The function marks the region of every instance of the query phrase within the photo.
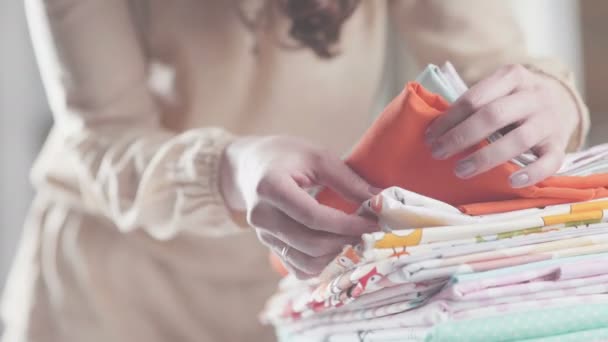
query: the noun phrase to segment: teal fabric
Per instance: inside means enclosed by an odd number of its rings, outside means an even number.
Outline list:
[[[535,338],[552,337],[558,335],[565,335],[585,331],[608,328],[608,305],[589,304],[542,310],[477,319],[448,322],[440,324],[434,327],[426,339],[427,342],[454,341],[477,342],[487,342],[518,341]]]

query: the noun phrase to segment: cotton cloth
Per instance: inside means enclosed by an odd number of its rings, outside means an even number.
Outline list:
[[[377,215],[383,231],[364,235],[360,246],[346,246],[342,254],[322,272],[320,277],[304,284],[287,277],[261,317],[265,322],[274,324],[280,336],[286,340],[306,338],[310,341],[339,341],[358,336],[364,341],[434,341],[471,340],[504,341],[516,339],[573,338],[584,336],[600,339],[605,333],[605,322],[599,317],[608,305],[608,224],[605,220],[608,201],[599,200],[474,217],[462,213],[456,207],[397,187],[385,190],[362,205],[357,212]],[[583,323],[552,328],[564,318],[562,310],[567,309],[579,313]],[[506,317],[510,330],[486,328],[499,324],[500,317]],[[549,322],[546,327],[527,321],[534,314]]]
[[[471,149],[445,160],[437,160],[432,157],[430,147],[425,144],[423,135],[430,123],[449,108],[448,102],[438,95],[430,92],[416,82],[410,82],[400,94],[386,107],[384,111],[366,132],[352,152],[346,159],[346,163],[357,173],[375,187],[382,188],[397,186],[453,205],[462,206],[462,210],[470,214],[480,214],[466,205],[482,202],[486,213],[515,210],[553,204],[557,201],[567,202],[584,201],[608,196],[608,174],[595,174],[588,176],[554,176],[535,185],[519,189],[512,188],[508,177],[520,168],[512,162],[508,162],[465,181],[454,174],[457,161],[473,151],[486,146],[488,142],[483,142]],[[347,201],[330,189],[325,189],[316,197],[320,203],[352,213],[357,210],[358,204]],[[493,202],[510,200],[508,206],[503,203],[493,208]]]
[[[422,283],[426,281],[440,279],[447,280],[451,275],[484,271],[551,259],[608,252],[608,238],[606,227],[608,201],[598,201],[548,207],[480,217],[469,217],[446,204],[436,205],[437,201],[397,188],[392,188],[384,191],[362,205],[361,210],[370,210],[380,217],[381,226],[387,231],[363,235],[361,246],[347,247],[320,275],[318,284],[301,293],[291,305],[290,311],[305,315],[329,307],[341,306],[364,294],[405,283]],[[454,224],[442,226],[450,221],[450,216],[445,216],[443,211],[452,212],[453,216],[473,223],[462,224],[457,220],[453,220]],[[416,223],[425,228],[399,229],[405,226],[414,227]]]

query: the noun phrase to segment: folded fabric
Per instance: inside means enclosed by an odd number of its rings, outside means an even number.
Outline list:
[[[597,342],[608,341],[608,326],[607,328],[603,328],[586,330],[569,333],[554,335],[554,336],[535,338],[523,340],[521,342],[579,342],[583,341],[588,342]]]
[[[444,268],[410,274],[400,270],[399,259],[388,262],[381,262],[373,264],[360,266],[353,270],[344,274],[329,282],[320,284],[317,289],[313,290],[313,286],[307,287],[298,293],[293,292],[286,295],[291,301],[283,300],[281,307],[290,307],[287,311],[267,313],[275,323],[286,319],[307,317],[324,311],[328,308],[350,304],[348,308],[356,308],[351,305],[357,303],[359,298],[390,298],[389,293],[411,294],[418,293],[417,298],[423,298],[423,294],[429,294],[433,288],[444,285],[450,273],[454,273],[453,277],[461,277],[463,273],[472,272],[471,268],[480,270],[519,264],[548,258],[545,254],[542,258],[510,258],[493,260],[483,267],[476,264],[448,269],[449,272],[444,272]],[[585,248],[580,248],[577,253],[573,253],[571,248],[569,253],[565,250],[552,254],[550,258],[562,258],[571,255],[583,255],[591,252]],[[429,278],[428,274],[439,274],[445,278],[431,281],[420,281],[421,278]],[[607,259],[591,255],[595,261],[602,262]],[[601,229],[605,235],[606,225],[596,228],[596,231]],[[513,239],[526,241],[525,237],[521,236]],[[406,264],[406,268],[413,265],[416,269],[416,263]],[[544,265],[546,264],[533,263],[525,266],[536,265]],[[550,260],[555,263],[562,262],[558,259]],[[556,234],[553,238],[560,238]],[[597,252],[597,248],[590,251]],[[313,303],[314,310],[310,308]],[[274,296],[280,298],[280,294]],[[376,305],[391,303],[380,303]]]
[[[603,214],[606,201],[571,204],[474,218],[487,222],[441,227],[446,231],[458,231],[464,228],[481,224],[508,227],[510,222],[525,222],[540,221],[553,226],[527,228],[525,233],[505,232],[497,234],[490,228],[490,235],[417,244],[402,250],[395,248],[392,254],[385,254],[373,244],[344,248],[343,257],[349,260],[339,261],[340,257],[329,267],[324,280],[296,281],[291,276],[283,280],[279,292],[269,302],[263,318],[276,326],[282,341],[346,341],[354,336],[363,341],[441,341],[464,340],[494,341],[549,338],[555,335],[571,339],[582,336],[602,336],[605,325],[594,317],[605,313],[596,310],[588,312],[590,305],[608,308],[608,268],[607,223],[588,223],[584,221],[597,222],[597,211]],[[397,202],[368,203],[362,209],[377,212],[387,231],[378,234],[396,234],[401,230],[389,231],[392,225],[407,226],[420,220],[420,212],[407,207],[427,208],[440,207],[448,213],[454,213],[454,208],[422,196],[412,195],[398,189],[390,189],[380,193]],[[552,321],[562,322],[563,316],[554,316],[565,308],[579,312],[582,307],[582,323],[545,330],[530,325],[531,312]],[[475,331],[481,326],[492,325],[504,322],[517,332]],[[432,228],[422,228],[423,233]],[[389,218],[383,216],[390,212]]]
[[[378,214],[381,226],[386,230],[363,235],[364,250],[409,247],[432,243],[445,242],[452,244],[461,241],[468,243],[471,239],[475,240],[482,236],[516,233],[527,229],[542,231],[544,226],[553,229],[557,226],[598,223],[608,220],[608,201],[603,200],[567,205],[550,206],[543,210],[530,210],[516,211],[511,213],[472,218],[465,215],[455,213],[438,206],[435,212],[431,208],[408,203],[403,205],[400,200],[394,202],[393,198],[409,199],[408,192],[392,188],[364,203],[363,207]],[[443,226],[437,225],[449,221],[457,223]],[[414,225],[421,222],[426,225],[420,226]]]
[[[487,145],[486,141],[467,151],[446,160],[435,160],[431,155],[430,149],[424,142],[423,133],[431,122],[448,109],[448,103],[439,96],[429,92],[416,82],[408,84],[403,92],[393,100],[363,136],[346,161],[351,168],[374,186],[381,188],[396,186],[457,206],[463,206],[468,213],[476,214],[475,209],[466,209],[467,204],[511,200],[506,206],[502,204],[494,208],[492,203],[486,203],[485,208],[486,212],[508,211],[555,203],[555,201],[577,202],[608,196],[608,174],[585,176],[554,176],[536,185],[516,190],[510,186],[509,176],[520,168],[516,165],[510,162],[467,180],[460,179],[454,173],[456,162],[471,152]],[[330,189],[324,189],[316,196],[320,203],[351,213],[355,212],[359,205],[348,201]],[[528,199],[535,199],[534,205],[529,204]]]
[[[416,342],[423,341],[428,334],[431,328],[429,327],[416,327],[414,328],[404,328],[388,330],[368,331],[352,333],[337,334],[329,336],[326,340],[328,342],[351,342],[355,341],[362,342]]]
[[[354,341],[365,342],[414,342],[425,341],[426,337],[429,333],[431,329],[430,327],[420,327],[416,328],[401,328],[388,330],[384,330],[364,332],[356,332],[332,335],[325,340],[328,342],[350,342]],[[546,337],[542,337],[522,340],[520,342],[593,342],[608,341],[608,328],[586,330]],[[290,342],[303,341],[310,341],[305,339],[301,340],[289,340]]]
[[[410,328],[420,326],[428,326],[439,327],[444,324],[461,323],[460,326],[465,326],[469,323],[484,320],[491,321],[496,318],[511,315],[516,316],[530,312],[547,309],[558,310],[565,307],[581,306],[591,304],[608,306],[608,296],[604,290],[603,294],[570,296],[562,296],[555,298],[526,301],[505,304],[489,305],[480,304],[473,309],[463,310],[458,310],[452,302],[438,300],[425,303],[414,303],[410,305],[406,302],[392,305],[392,308],[384,308],[386,315],[374,317],[363,317],[356,314],[342,314],[327,315],[325,320],[319,319],[302,321],[292,325],[286,325],[282,328],[288,329],[292,335],[303,335],[318,338],[336,334],[352,331],[355,325],[358,331],[375,331],[399,328]],[[486,334],[487,338],[491,340],[492,334]],[[536,336],[547,336],[545,333]],[[519,327],[513,326],[513,330]]]
[[[608,144],[603,144],[595,146],[583,151],[567,154],[558,174],[562,175],[579,176],[583,176],[600,173],[604,173],[608,172]]]
[[[538,263],[491,272],[485,272],[473,275],[456,275],[452,278],[450,286],[446,287],[437,297],[456,301],[473,300],[496,300],[501,297],[505,297],[535,293],[542,291],[554,291],[560,289],[576,289],[583,286],[603,285],[608,286],[608,254],[602,254],[591,258],[581,259],[568,258],[560,263],[545,264]]]
[[[425,339],[429,342],[440,341],[462,341],[475,342],[510,341],[544,337],[605,328],[608,327],[608,304],[589,304],[530,311],[521,313],[496,316],[471,320],[449,322],[435,326]]]
[[[600,201],[553,206],[542,209],[527,209],[516,212],[476,217],[471,217],[458,213],[457,209],[441,202],[397,188],[390,188],[363,204],[361,210],[368,210],[378,216],[383,227],[387,231],[363,235],[364,245],[357,248],[348,246],[323,272],[315,284],[310,283],[297,294],[289,294],[294,301],[290,305],[288,317],[304,317],[350,303],[356,298],[402,284],[416,284],[432,279],[446,279],[452,275],[507,267],[536,261],[596,253],[608,251],[606,224],[601,222],[604,218],[604,208],[608,208],[608,201]],[[452,222],[459,223],[463,220],[473,220],[473,224],[399,230],[392,230],[392,227],[405,227],[421,223],[448,224]]]
[[[605,280],[608,275],[608,254],[568,258],[560,262],[556,260],[534,263],[523,266],[504,268],[497,271],[482,272],[471,275],[456,275],[442,291],[426,303],[422,302],[430,296],[413,299],[406,299],[402,302],[375,307],[366,310],[336,311],[286,325],[293,333],[322,334],[349,331],[354,323],[360,330],[373,330],[441,323],[450,320],[463,320],[477,318],[486,318],[507,313],[534,310],[550,307],[560,307],[577,304],[592,303],[601,303],[608,304],[608,285]],[[496,295],[469,295],[475,287],[480,287],[479,291],[494,290]]]

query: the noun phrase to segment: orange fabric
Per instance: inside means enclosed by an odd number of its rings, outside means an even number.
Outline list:
[[[436,160],[432,158],[430,148],[424,144],[423,134],[428,125],[438,116],[448,108],[448,103],[438,96],[427,91],[419,84],[412,82],[407,85],[405,90],[391,102],[365,134],[346,161],[351,168],[374,186],[381,188],[397,186],[458,206],[466,213],[474,215],[502,212],[553,204],[588,200],[608,196],[608,174],[595,175],[584,177],[552,177],[534,186],[521,189],[513,189],[510,185],[508,177],[520,167],[509,162],[468,180],[463,180],[455,176],[454,171],[456,162],[475,149],[485,146],[485,142],[466,152],[446,160]],[[330,189],[324,189],[316,196],[320,203],[352,213],[358,208],[358,204],[349,202]]]
[[[462,212],[471,215],[483,215],[530,208],[541,208],[545,206],[552,205],[563,204],[572,202],[571,200],[550,198],[518,198],[518,199],[499,201],[476,203],[457,206]]]
[[[289,272],[283,263],[280,259],[276,254],[271,252],[270,254],[269,252],[269,258],[271,266],[275,272],[284,277],[285,276],[289,274]]]

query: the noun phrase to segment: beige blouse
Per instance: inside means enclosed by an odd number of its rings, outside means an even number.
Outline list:
[[[253,18],[264,0],[25,0],[36,54],[56,123],[33,170],[33,181],[38,191],[4,298],[3,310],[10,341],[224,341],[270,340],[270,332],[259,325],[255,316],[276,285],[277,278],[268,267],[267,254],[250,231],[233,223],[218,190],[218,164],[220,153],[235,135],[276,134],[300,136],[343,154],[356,141],[385,102],[399,91],[399,68],[406,56],[421,64],[450,60],[468,82],[474,82],[504,63],[522,63],[536,71],[551,75],[568,87],[579,106],[581,123],[572,139],[571,149],[581,145],[588,129],[587,111],[573,87],[571,72],[555,61],[530,58],[525,52],[523,41],[504,2],[482,0],[448,1],[433,0],[363,1],[344,27],[337,57],[323,61],[288,38],[289,22],[276,8],[256,18],[259,25],[249,29],[239,17]],[[397,54],[405,45],[408,56]]]

